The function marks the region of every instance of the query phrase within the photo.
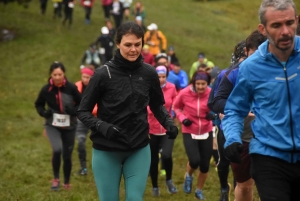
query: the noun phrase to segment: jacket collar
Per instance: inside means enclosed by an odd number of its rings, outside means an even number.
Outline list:
[[[266,59],[270,59],[274,56],[273,55],[272,53],[268,51],[269,40],[267,40],[259,46],[258,49],[259,54]],[[294,49],[292,53],[293,54],[299,52],[300,52],[300,38],[299,36],[295,36],[294,41]]]

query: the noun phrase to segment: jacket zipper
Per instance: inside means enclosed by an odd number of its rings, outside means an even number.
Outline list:
[[[198,134],[201,134],[201,126],[202,128],[200,117],[200,98],[198,94],[197,107],[197,112],[199,127]]]
[[[64,113],[63,108],[62,100],[61,93],[60,89],[58,87],[58,100],[61,114],[62,113]]]
[[[133,86],[132,81],[131,74],[129,74],[129,77],[131,89],[132,94],[131,92],[131,107],[132,111],[135,111],[134,107],[134,103],[133,99],[134,101],[133,93],[134,89],[133,91]],[[128,139],[127,140],[128,141],[130,148],[131,146],[131,145]]]
[[[285,65],[282,65],[283,64],[276,59],[278,58],[272,57],[278,62],[283,66],[283,70],[284,70],[286,86],[287,86],[288,100],[289,113],[290,121],[290,131],[292,136],[293,150],[291,154],[291,160],[292,164],[293,162],[294,156],[293,158],[294,153],[296,150],[294,137],[293,126],[292,117],[291,104],[291,100],[289,87],[288,78],[286,70],[287,63],[289,59],[286,61]]]

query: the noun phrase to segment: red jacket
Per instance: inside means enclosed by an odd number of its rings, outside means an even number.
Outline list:
[[[181,90],[178,95],[175,101],[174,100],[173,108],[179,121],[181,122],[186,118],[192,121],[191,125],[187,127],[182,124],[182,133],[190,133],[198,135],[206,133],[212,131],[212,121],[205,118],[205,116],[211,111],[207,106],[207,104],[211,88],[207,87],[203,94],[198,94],[192,89],[192,85],[191,85]]]
[[[167,82],[166,83],[166,84],[162,89],[164,95],[165,103],[164,105],[169,112],[171,117],[171,109],[174,99],[175,101],[176,94],[177,94],[175,85],[171,83]],[[148,118],[149,128],[149,133],[155,135],[164,134],[166,131],[160,124],[154,116],[154,115],[151,111],[149,106],[147,107],[148,113]]]
[[[74,84],[77,86],[78,91],[82,94],[83,85],[82,81],[78,81]],[[92,112],[92,113],[95,117],[97,117],[97,112],[98,108],[96,104]]]

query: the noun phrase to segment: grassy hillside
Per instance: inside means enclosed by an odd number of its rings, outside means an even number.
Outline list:
[[[48,2],[47,12],[45,16],[40,16],[38,1],[32,1],[28,9],[22,7],[15,4],[0,5],[0,26],[14,30],[17,36],[14,40],[0,43],[0,131],[0,200],[9,201],[55,200],[90,201],[98,199],[91,171],[91,143],[88,139],[89,176],[81,177],[77,175],[79,165],[76,148],[73,153],[73,169],[71,181],[74,190],[68,192],[63,190],[58,193],[54,193],[49,190],[52,173],[50,160],[51,156],[51,148],[46,138],[42,136],[43,124],[43,119],[39,117],[34,108],[34,102],[40,89],[46,83],[50,63],[56,60],[62,61],[66,66],[68,80],[75,82],[80,78],[79,69],[81,58],[88,45],[95,40],[100,33],[100,29],[104,24],[102,7],[99,0],[97,1],[92,14],[92,23],[88,27],[84,23],[84,10],[77,4],[74,11],[74,24],[72,29],[61,26],[61,22],[52,18],[53,7],[51,1]],[[257,14],[260,0],[226,0],[220,1],[214,0],[205,2],[194,0],[143,0],[147,12],[146,25],[155,22],[168,38],[168,44],[173,45],[184,69],[188,70],[191,65],[197,58],[198,51],[205,52],[208,58],[224,69],[229,63],[232,49],[237,42],[245,38],[258,25]],[[182,139],[180,135],[176,141],[174,153],[174,180],[179,189],[179,194],[172,196],[172,200],[191,200],[194,195],[185,195],[182,190],[183,175],[185,171],[186,157],[182,143]],[[207,200],[217,200],[219,195],[219,184],[216,172],[212,166],[204,191]],[[158,200],[169,200],[170,198],[163,186],[163,177],[160,177],[161,189],[161,198],[151,198],[151,188],[149,179],[145,197],[145,201]],[[121,190],[122,200],[125,191]]]

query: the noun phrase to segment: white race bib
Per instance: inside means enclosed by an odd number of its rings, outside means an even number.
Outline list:
[[[105,48],[101,48],[103,47],[99,48],[99,53],[101,54],[105,54]]]
[[[74,3],[70,2],[69,4],[68,2],[68,7],[70,8],[74,8]]]
[[[82,3],[86,6],[90,6],[91,4],[91,2],[89,1],[85,1]]]
[[[66,127],[70,126],[70,115],[65,114],[61,114],[53,113],[53,120],[52,125],[58,127]]]
[[[208,132],[200,135],[192,134],[191,135],[192,139],[199,140],[204,140],[208,138],[209,137],[209,133]]]

